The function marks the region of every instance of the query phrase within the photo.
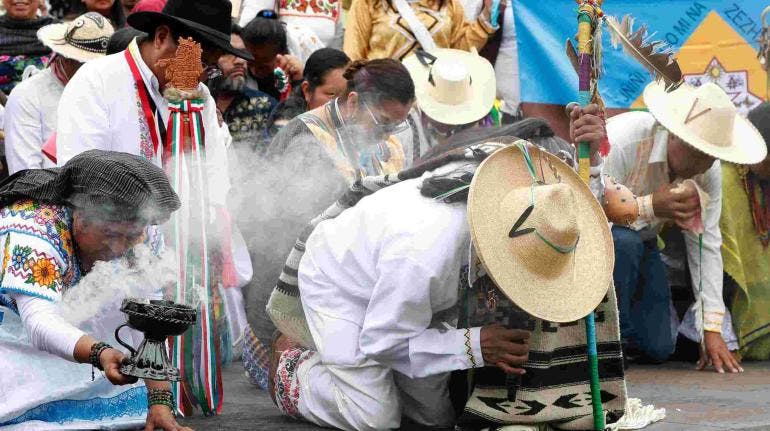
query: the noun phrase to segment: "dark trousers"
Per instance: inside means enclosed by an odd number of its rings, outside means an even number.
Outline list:
[[[671,355],[675,346],[672,339],[670,302],[671,293],[666,274],[666,270],[655,240],[643,241],[637,232],[624,227],[614,226],[612,232],[615,249],[615,267],[613,273],[619,312],[621,337],[625,346],[633,347],[651,359],[657,361],[664,361]]]

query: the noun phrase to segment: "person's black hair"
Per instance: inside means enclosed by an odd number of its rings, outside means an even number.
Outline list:
[[[770,150],[770,103],[764,102],[751,110],[748,115],[748,120],[757,128],[764,140],[766,145]]]
[[[310,91],[314,90],[319,86],[323,85],[328,73],[336,69],[345,68],[350,62],[350,58],[342,51],[331,48],[322,48],[310,55],[305,64],[304,73],[304,81],[308,82]]]
[[[240,26],[235,22],[233,22],[231,26],[231,34],[234,34],[239,36],[242,37],[243,28]]]
[[[143,38],[147,34],[132,27],[124,27],[114,32],[108,42],[106,54],[109,55],[120,52],[126,49],[132,40],[136,37]]]
[[[275,121],[286,120],[290,120],[307,111],[307,105],[303,97],[291,96],[277,105],[269,117],[266,125],[265,130],[268,135],[267,138],[271,139],[277,134],[279,130],[275,125]]]
[[[382,100],[396,101],[402,104],[409,104],[415,100],[415,89],[413,81],[408,71],[400,61],[389,59],[363,60],[358,60],[352,63],[344,72],[343,77],[348,80],[346,93],[340,98],[345,101],[348,95],[355,90],[363,99],[371,103],[378,103]]]
[[[109,18],[113,26],[116,30],[120,29],[126,26],[126,16],[122,4],[122,0],[115,0],[110,10],[110,14]],[[74,5],[74,13],[78,16],[87,12],[88,11],[84,2],[80,1]]]
[[[265,18],[257,16],[242,29],[241,36],[246,44],[255,45],[265,45],[269,44],[274,45],[278,48],[278,52],[282,54],[288,53],[287,34],[283,24],[276,19],[269,18]]]

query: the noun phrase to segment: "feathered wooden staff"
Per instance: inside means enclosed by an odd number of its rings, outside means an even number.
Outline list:
[[[579,77],[579,100],[581,107],[593,102],[604,109],[604,104],[598,92],[597,82],[602,72],[601,29],[601,22],[605,21],[611,31],[611,39],[613,47],[620,45],[658,79],[663,79],[669,92],[674,89],[682,82],[682,74],[679,66],[673,58],[673,51],[663,42],[649,40],[646,27],[633,32],[633,18],[625,16],[621,22],[612,17],[604,17],[601,7],[603,0],[577,0],[579,5],[578,12],[578,20],[577,51],[570,41],[567,41],[567,53]],[[585,319],[591,384],[592,404],[595,430],[604,430],[605,422],[600,393],[594,314],[590,313]],[[582,178],[587,182],[590,176],[590,144],[581,141],[578,148],[579,172]],[[599,151],[603,157],[609,153],[609,144],[606,139]]]
[[[620,22],[617,18],[610,16],[604,18],[610,32],[611,42],[614,48],[621,46],[627,53],[633,57],[653,75],[655,79],[660,79],[664,81],[667,91],[671,91],[677,88],[682,82],[682,73],[680,67],[674,58],[674,50],[666,42],[658,40],[651,40],[652,35],[648,35],[647,26],[641,26],[637,31],[633,29],[634,20],[631,16],[625,15]]]
[[[592,102],[596,103],[603,108],[603,104],[599,96],[596,84],[599,77],[601,61],[601,19],[603,15],[601,8],[603,0],[576,0],[579,6],[577,15],[578,27],[577,41],[578,45],[576,53],[570,40],[567,41],[567,53],[578,72],[579,82],[579,102],[581,106],[585,106]],[[595,317],[593,311],[586,316],[585,321],[587,344],[587,355],[589,366],[594,430],[604,430],[605,420],[601,399],[598,366],[598,356],[596,338]],[[587,184],[590,178],[590,143],[581,141],[578,145],[578,164],[580,176]],[[609,148],[605,141],[602,152],[608,152]]]

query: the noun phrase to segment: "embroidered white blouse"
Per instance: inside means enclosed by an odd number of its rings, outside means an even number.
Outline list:
[[[5,147],[8,169],[10,174],[26,169],[49,167],[52,163],[42,155],[42,146],[56,129],[57,123],[57,107],[65,86],[56,78],[51,69],[47,68],[18,84],[8,99],[6,108]]]
[[[140,155],[152,154],[152,140],[138,97],[135,82],[123,52],[121,52],[85,63],[65,87],[58,109],[57,146],[57,162],[61,166],[74,156],[90,149],[119,151]],[[214,101],[205,85],[199,84],[205,95],[203,118],[207,167],[211,205],[225,206],[227,193],[230,187],[225,146],[227,129],[219,127]],[[129,46],[144,82],[157,108],[164,126],[168,120],[168,102],[163,98],[157,79],[139,55],[137,43],[135,39]],[[156,165],[161,166],[161,147],[152,158]]]

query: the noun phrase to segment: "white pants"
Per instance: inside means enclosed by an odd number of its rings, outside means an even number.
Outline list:
[[[360,328],[351,322],[331,317],[304,307],[309,327],[318,350],[312,358],[300,364],[296,370],[300,392],[298,406],[299,413],[306,419],[321,426],[334,427],[346,430],[383,430],[400,428],[402,414],[420,424],[431,426],[448,426],[454,423],[455,415],[450,401],[448,387],[449,373],[417,379],[411,379],[370,359],[364,358],[358,349],[358,335]]]

